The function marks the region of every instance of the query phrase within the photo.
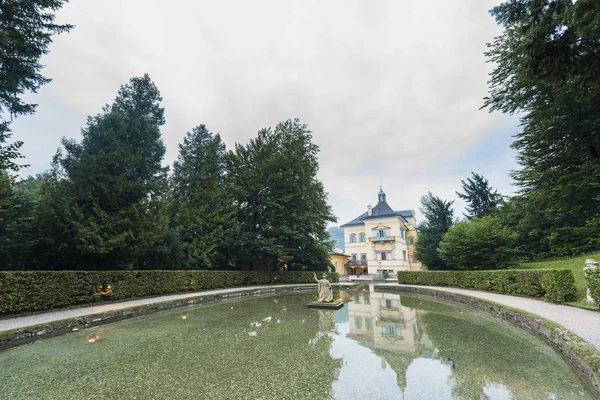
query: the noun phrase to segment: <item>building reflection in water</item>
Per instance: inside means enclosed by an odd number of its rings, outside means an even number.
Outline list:
[[[369,291],[349,292],[352,301],[347,304],[349,317],[349,336],[357,339],[371,341],[374,348],[386,350],[407,352],[416,357],[433,357],[435,350],[426,332],[420,327],[420,316],[427,311],[413,309],[402,305],[400,295],[394,294],[374,292],[371,286]]]
[[[361,375],[372,381],[380,381],[379,385],[372,386],[363,393],[345,393],[343,383],[334,388],[335,397],[344,398],[359,398],[363,396],[372,396],[386,398],[393,394],[393,388],[389,386],[390,378],[395,380],[397,395],[407,398],[419,398],[425,388],[429,394],[434,393],[441,398],[451,397],[451,387],[447,384],[452,372],[451,368],[442,360],[436,357],[437,350],[421,325],[420,319],[427,311],[402,306],[400,295],[396,294],[374,292],[372,284],[368,289],[346,292],[347,328],[345,338],[356,341],[372,352],[355,357],[346,355],[345,370],[341,370],[340,379],[356,379]],[[366,368],[374,362],[373,357],[378,357],[380,369]],[[373,393],[374,387],[380,388],[383,393]]]

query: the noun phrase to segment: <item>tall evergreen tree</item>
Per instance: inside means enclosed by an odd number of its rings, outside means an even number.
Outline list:
[[[64,151],[59,151],[55,159],[56,183],[48,188],[55,195],[49,197],[61,203],[51,206],[58,213],[56,223],[61,225],[58,229],[65,240],[59,245],[78,258],[72,261],[89,268],[143,268],[147,262],[145,258],[163,235],[166,227],[166,218],[160,218],[166,184],[167,169],[161,165],[165,150],[161,137],[160,128],[164,123],[164,110],[160,105],[160,93],[149,76],[133,77],[128,84],[122,86],[113,104],[104,108],[103,113],[88,118],[87,126],[83,129],[81,142],[63,139]]]
[[[489,44],[488,59],[497,65],[491,76],[489,96],[484,103],[491,110],[521,114],[522,131],[517,134],[513,147],[517,150],[521,169],[514,173],[514,179],[521,188],[520,195],[527,200],[520,203],[533,213],[542,210],[535,228],[543,231],[542,240],[548,243],[550,251],[555,255],[563,255],[600,248],[600,132],[600,31],[597,18],[600,13],[600,3],[593,0],[520,0],[504,2],[491,11],[497,22],[505,28],[504,33]]]
[[[323,269],[329,265],[328,251],[333,245],[327,232],[327,223],[336,221],[327,202],[323,184],[317,179],[318,165],[317,156],[319,149],[312,141],[312,136],[307,126],[296,120],[288,120],[277,125],[275,129],[264,129],[246,145],[236,144],[235,152],[229,152],[227,181],[235,201],[240,229],[238,260],[251,264],[258,258],[285,259],[292,269]]]
[[[467,203],[466,209],[469,214],[462,214],[469,219],[481,217],[490,213],[497,208],[502,196],[497,191],[492,188],[487,179],[477,173],[471,172],[472,178],[467,178],[467,181],[461,180],[461,184],[463,191],[463,193],[456,192],[457,195]]]
[[[435,196],[430,192],[421,198],[421,210],[424,220],[417,226],[418,238],[415,247],[415,257],[423,263],[429,270],[438,270],[453,269],[453,265],[449,262],[441,258],[438,249],[444,235],[454,224],[454,211],[452,207],[454,201],[446,201]]]
[[[182,144],[179,145],[179,158],[174,164],[174,172],[172,177],[171,206],[171,225],[178,233],[183,245],[184,267],[197,269],[222,268],[227,266],[228,259],[231,255],[230,250],[236,235],[236,224],[232,199],[224,185],[226,149],[219,134],[214,135],[203,125],[199,125],[186,135]]]
[[[18,151],[22,144],[21,140],[6,145],[10,136],[9,124],[14,117],[35,112],[36,105],[24,102],[21,97],[26,92],[35,92],[50,80],[41,74],[42,65],[39,59],[49,51],[48,47],[52,42],[52,35],[67,32],[73,27],[67,24],[60,25],[55,23],[55,13],[68,1],[64,0],[3,0],[0,4],[0,170],[10,169],[15,170],[20,167],[13,160],[18,157]]]

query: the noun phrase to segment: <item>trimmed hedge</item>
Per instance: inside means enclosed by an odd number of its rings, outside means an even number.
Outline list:
[[[583,270],[587,284],[590,291],[590,294],[596,305],[596,306],[600,307],[600,268],[587,268]]]
[[[541,269],[539,270],[501,270],[479,271],[428,271],[424,272],[402,271],[398,272],[398,283],[403,284],[437,286],[444,286],[485,291],[521,296],[539,298],[555,302],[562,302],[576,300],[576,291],[574,278],[571,270],[563,269]]]
[[[313,283],[313,271],[274,272],[268,271],[232,271],[178,270],[172,271],[150,270],[143,271],[0,271],[0,315],[27,311],[44,310],[94,302],[100,300],[123,300],[141,297],[163,295],[230,287],[282,283]],[[331,282],[338,282],[340,276],[336,273],[327,273]]]

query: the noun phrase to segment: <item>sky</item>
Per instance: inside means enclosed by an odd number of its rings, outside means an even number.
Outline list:
[[[22,176],[46,171],[62,137],[79,139],[88,115],[94,115],[115,98],[119,86],[147,72],[162,92],[166,121],[162,131],[167,151],[164,163],[171,164],[177,157],[177,146],[187,132],[200,123],[221,136],[229,149],[254,137],[260,129],[296,117],[308,125],[320,150],[320,177],[340,226],[367,210],[367,204],[376,205],[380,182],[394,210],[415,209],[419,219],[420,198],[428,192],[455,202],[457,216],[464,212],[464,204],[456,196],[461,181],[473,171],[484,175],[503,195],[515,192],[508,173],[517,167],[514,152],[509,146],[518,130],[518,118],[480,108],[487,93],[488,74],[494,69],[484,56],[486,44],[502,32],[488,11],[500,1],[478,0],[367,1],[347,0],[310,1],[274,0],[232,1],[87,0],[68,3],[57,13],[58,22],[75,24],[73,31],[56,37],[43,61],[43,74],[53,81],[25,99],[38,104],[37,114],[18,118],[13,124],[13,138],[25,141],[22,152],[30,166],[20,172]]]

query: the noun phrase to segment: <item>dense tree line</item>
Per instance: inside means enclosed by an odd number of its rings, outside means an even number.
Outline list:
[[[259,268],[277,269],[284,263],[291,269],[325,269],[329,264],[328,251],[332,245],[326,230],[328,222],[335,221],[322,184],[316,177],[318,147],[314,144],[308,127],[297,120],[284,121],[272,129],[263,129],[247,145],[237,144],[235,150],[227,152],[221,137],[200,124],[185,136],[171,175],[162,163],[165,152],[160,129],[165,122],[160,93],[149,76],[133,78],[121,87],[114,102],[97,115],[89,117],[80,141],[64,138],[49,172],[2,188],[7,204],[0,209],[3,220],[0,247],[3,269],[194,269]]]

